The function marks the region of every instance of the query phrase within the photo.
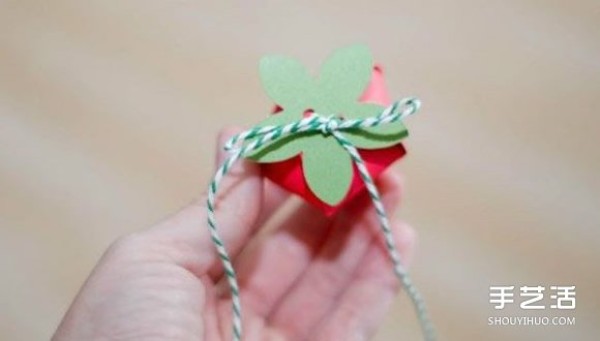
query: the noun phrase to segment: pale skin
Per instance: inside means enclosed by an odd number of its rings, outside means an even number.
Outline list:
[[[369,198],[364,194],[330,219],[307,204],[298,204],[273,230],[261,231],[267,220],[280,209],[289,194],[262,177],[259,166],[249,161],[240,161],[225,178],[219,191],[217,218],[221,235],[234,262],[241,288],[241,299],[243,311],[244,340],[351,340],[368,340],[374,335],[399,290],[399,286],[380,235],[379,226]],[[231,311],[228,286],[223,278],[222,267],[207,230],[205,199],[199,199],[154,227],[120,238],[105,253],[79,292],[53,337],[54,341],[79,340],[231,340]],[[393,216],[399,205],[402,189],[400,177],[394,170],[388,170],[376,181],[391,219],[397,246],[406,262],[410,259],[416,238],[414,229]],[[226,139],[239,130],[226,128],[219,136],[216,163],[220,163],[226,156],[221,147]]]

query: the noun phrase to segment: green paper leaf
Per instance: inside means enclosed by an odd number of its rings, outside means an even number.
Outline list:
[[[305,111],[309,109],[322,116],[339,115],[347,119],[358,119],[378,115],[384,108],[378,105],[358,103],[358,100],[370,81],[373,65],[372,57],[367,47],[360,45],[353,45],[335,51],[323,64],[318,78],[313,79],[304,67],[296,60],[280,56],[267,56],[260,61],[260,74],[266,92],[276,103],[283,107],[283,111],[264,120],[259,126],[273,125],[282,126],[302,119]],[[339,203],[347,194],[353,177],[352,159],[332,136],[324,136],[320,131],[300,133],[281,138],[258,149],[248,156],[258,162],[273,162],[282,161],[301,154],[304,175],[309,187],[318,198],[331,205]],[[408,133],[401,122],[383,126],[351,130],[347,130],[341,133],[358,148],[373,149],[384,148],[398,143]]]
[[[350,187],[353,176],[352,160],[348,153],[334,140],[323,137],[319,137],[322,141],[319,146],[319,149],[308,149],[303,152],[302,157],[302,161],[304,176],[311,191],[319,198],[326,203],[333,206],[339,203],[346,195]]]
[[[362,45],[354,45],[336,50],[322,65],[318,79],[319,89],[318,97],[320,101],[324,101],[328,103],[328,107],[333,108],[341,104],[357,102],[363,92],[371,79],[373,64],[371,53],[367,47]]]
[[[262,163],[272,163],[286,160],[300,154],[305,150],[310,149],[314,143],[310,141],[321,137],[319,133],[300,133],[302,134],[292,135],[279,139],[260,148],[249,154],[247,157]]]
[[[389,147],[399,143],[404,137],[408,136],[408,132],[404,125],[400,122],[397,122],[388,124],[384,127],[376,127],[364,128],[357,130],[349,130],[344,135],[348,141],[358,148],[363,149],[379,149]]]
[[[398,143],[409,133],[401,122],[395,122],[379,126],[349,130],[343,132],[344,136],[354,145],[358,148],[365,149],[379,149],[388,147]],[[381,113],[385,108],[377,104],[363,103],[357,103],[349,106],[344,111],[344,117],[351,119],[356,119],[373,117]]]
[[[362,119],[377,116],[386,108],[378,104],[368,103],[363,103],[355,102],[340,107],[343,116],[348,119]]]
[[[267,144],[248,154],[247,157],[258,162],[271,163],[286,160],[300,154],[307,144],[305,140],[317,134],[316,132],[310,132],[287,136]],[[262,127],[271,125],[280,126],[297,121],[301,118],[301,115],[295,115],[289,110],[285,110],[272,115],[258,124],[257,127]]]
[[[266,56],[261,59],[259,68],[263,86],[266,92],[273,101],[288,110],[301,110],[310,104],[316,91],[315,85],[314,81],[303,65],[294,59],[276,55],[274,56]]]

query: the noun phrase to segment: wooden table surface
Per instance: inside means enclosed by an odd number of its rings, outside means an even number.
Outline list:
[[[271,104],[258,83],[257,60],[266,52],[292,55],[314,68],[332,49],[356,42],[367,43],[386,71],[387,82],[394,97],[418,95],[424,103],[421,113],[410,120],[409,156],[397,166],[405,173],[407,187],[402,215],[419,230],[419,245],[412,276],[425,295],[444,340],[597,340],[600,332],[600,178],[600,6],[597,1],[380,1],[292,2],[98,1],[4,1],[0,5],[0,340],[47,340],[81,284],[103,251],[117,236],[148,226],[198,196],[210,177],[214,136],[222,125],[249,125],[263,117]],[[488,301],[489,285],[577,285],[577,309],[573,312],[544,310],[541,315],[570,314],[576,317],[576,326],[518,327],[487,326],[487,318],[497,313]],[[399,295],[376,340],[418,340],[418,327],[405,295]],[[506,315],[523,315],[529,312],[508,308]]]

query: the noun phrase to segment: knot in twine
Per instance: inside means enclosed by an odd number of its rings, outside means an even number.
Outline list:
[[[323,122],[321,126],[321,132],[324,136],[328,136],[333,134],[333,132],[337,130],[341,122],[341,119],[333,115],[330,116],[325,118],[323,118]]]
[[[420,294],[413,284],[401,260],[401,256],[396,247],[389,221],[378,190],[365,164],[356,147],[343,135],[342,131],[378,126],[400,121],[416,112],[420,107],[420,101],[416,98],[405,98],[392,104],[377,115],[371,117],[355,119],[344,119],[334,115],[326,116],[316,113],[292,123],[251,128],[232,137],[225,145],[225,150],[229,151],[230,155],[218,169],[209,186],[207,202],[209,232],[223,265],[225,275],[229,284],[232,298],[232,309],[233,341],[239,341],[242,337],[242,311],[240,301],[239,287],[235,271],[230,258],[218,231],[215,216],[215,208],[216,194],[221,180],[228,172],[235,162],[266,144],[288,136],[304,132],[319,132],[326,136],[332,136],[349,154],[359,173],[372,200],[378,218],[389,256],[393,264],[394,272],[412,302],[417,314],[425,340],[432,341],[436,339],[435,332]]]

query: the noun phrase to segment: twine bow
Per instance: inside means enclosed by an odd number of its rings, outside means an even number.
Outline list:
[[[420,101],[415,98],[406,98],[392,104],[376,116],[366,118],[345,120],[336,116],[323,116],[318,113],[314,113],[300,120],[286,125],[276,126],[255,127],[234,136],[225,144],[225,149],[230,152],[229,156],[218,169],[209,186],[207,202],[209,231],[213,242],[221,259],[226,277],[230,287],[232,302],[233,340],[238,341],[242,339],[242,314],[238,282],[229,256],[218,232],[215,216],[215,205],[216,195],[220,182],[234,164],[240,159],[266,144],[287,136],[303,132],[320,132],[326,136],[332,136],[348,152],[357,168],[375,208],[388,252],[393,265],[394,272],[414,305],[423,333],[425,340],[430,341],[435,340],[435,333],[431,322],[428,316],[423,299],[413,284],[401,260],[401,256],[396,247],[388,218],[378,190],[365,164],[356,147],[341,134],[345,130],[379,126],[401,120],[415,113],[420,108]]]

